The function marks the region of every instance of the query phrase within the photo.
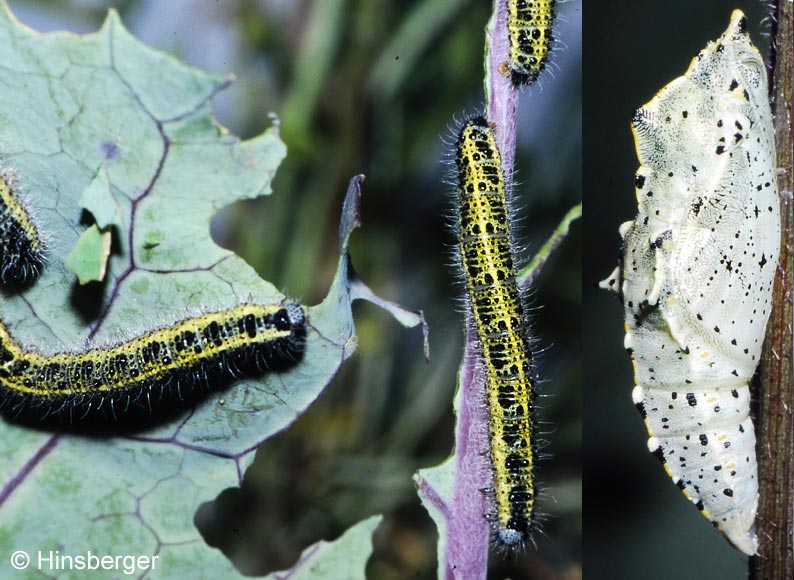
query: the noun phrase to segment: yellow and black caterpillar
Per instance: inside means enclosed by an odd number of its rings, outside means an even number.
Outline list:
[[[282,370],[297,363],[303,355],[306,326],[306,317],[303,307],[296,303],[265,305],[245,304],[187,319],[111,347],[46,355],[35,350],[22,348],[10,334],[4,323],[0,322],[0,409],[10,414],[40,411],[39,415],[78,410],[85,415],[98,410],[114,415],[124,412],[131,404],[141,400],[149,403],[170,392],[180,396],[192,390],[207,386],[211,379],[234,379],[273,370]]]
[[[552,29],[555,17],[555,0],[507,0],[507,24],[509,39],[509,56],[506,67],[514,85],[526,85],[535,81],[544,69],[550,53],[553,40]]]
[[[19,285],[23,286],[30,283],[37,276],[44,264],[44,244],[35,223],[14,190],[14,179],[12,173],[4,171],[0,173],[0,283]]]
[[[464,124],[457,141],[456,158],[458,174],[458,242],[461,265],[482,359],[487,375],[487,403],[489,411],[490,451],[493,473],[492,491],[494,507],[491,517],[497,543],[508,546],[519,545],[528,539],[534,521],[535,486],[533,471],[536,449],[534,434],[534,398],[532,370],[532,355],[525,312],[517,281],[504,174],[493,131],[484,118],[478,116]]]

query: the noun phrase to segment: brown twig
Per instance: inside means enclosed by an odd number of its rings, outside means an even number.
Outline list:
[[[775,116],[776,136],[782,225],[781,251],[774,293],[774,306],[767,330],[765,351],[761,369],[761,389],[757,419],[760,501],[757,522],[760,547],[758,556],[751,559],[749,576],[755,580],[789,580],[794,578],[794,553],[792,544],[794,493],[794,400],[792,384],[792,287],[792,172],[792,73],[794,69],[792,58],[792,18],[794,10],[790,1],[780,1],[775,11],[773,65],[773,104]]]

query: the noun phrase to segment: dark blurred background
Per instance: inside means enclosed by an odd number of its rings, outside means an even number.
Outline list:
[[[448,148],[443,143],[459,120],[483,107],[483,33],[492,5],[484,0],[117,0],[9,0],[12,9],[23,22],[38,30],[96,31],[110,6],[116,6],[130,30],[145,42],[215,74],[235,73],[237,82],[215,100],[218,120],[244,139],[264,130],[269,112],[277,113],[289,155],[276,176],[273,196],[227,207],[212,222],[215,240],[239,254],[287,294],[314,305],[324,297],[336,266],[336,234],[343,196],[350,176],[364,172],[363,228],[354,234],[351,253],[358,272],[380,296],[425,311],[430,326],[431,362],[423,361],[420,332],[404,329],[373,305],[359,304],[354,307],[360,346],[319,400],[292,428],[261,448],[241,490],[226,490],[215,504],[201,509],[197,521],[209,543],[222,549],[247,575],[288,568],[309,543],[337,538],[347,527],[376,512],[385,514],[366,573],[372,578],[432,578],[436,572],[436,531],[412,488],[411,476],[417,469],[441,463],[452,451],[454,421],[451,408],[462,344],[459,292],[450,273],[449,187],[444,184]],[[541,358],[544,427],[553,459],[542,464],[538,473],[549,491],[542,508],[549,516],[537,545],[519,556],[493,555],[493,578],[576,579],[582,576],[581,384],[592,391],[608,383],[628,414],[634,447],[642,447],[641,422],[630,407],[630,376],[583,383],[581,332],[581,222],[541,273],[532,297],[534,326],[546,349]],[[520,237],[530,258],[581,194],[581,0],[563,3],[554,63],[539,86],[522,92],[516,191],[521,210]],[[631,217],[631,157],[617,170],[613,157],[597,165],[610,177],[591,175],[588,190],[601,232],[590,283],[610,268],[617,246],[617,222]],[[626,107],[606,114],[605,103],[590,110],[605,125],[590,152],[631,152],[628,142],[606,148],[603,139],[628,137],[627,122],[632,110],[687,62],[669,55],[669,71],[646,65],[647,91],[629,99],[628,82],[591,77],[591,86],[610,107],[625,100]],[[591,35],[591,62],[604,76],[625,70],[640,50],[627,50],[618,39],[651,38],[616,9]],[[596,329],[615,363],[592,368],[628,371],[628,360],[619,348],[619,308],[607,297],[597,296],[605,320]],[[707,26],[689,21],[696,40],[683,51],[689,54],[727,22],[726,9]],[[590,505],[611,523],[628,518],[624,504],[608,507],[590,492]],[[590,557],[631,558],[603,537],[595,540],[604,552]],[[624,209],[601,212],[601,200],[612,186],[615,200],[627,199]],[[655,520],[639,510],[632,515],[635,537]],[[615,477],[598,476],[604,493],[624,493],[631,481],[609,488]],[[680,39],[667,36],[652,44],[667,53]],[[597,455],[615,440],[596,446],[592,432],[587,452]],[[658,477],[650,457],[642,456],[636,463]],[[602,28],[623,21],[619,32]],[[622,52],[606,56],[605,44]]]
[[[618,226],[636,215],[633,176],[638,164],[629,125],[633,111],[651,99],[662,86],[683,73],[698,51],[725,31],[733,8],[742,8],[748,16],[753,40],[767,54],[770,26],[760,1],[718,0],[640,2],[627,0],[590,1],[584,21],[584,99],[586,116],[584,125],[585,251],[583,266],[584,310],[584,457],[586,521],[584,563],[586,579],[741,579],[747,577],[747,561],[719,535],[672,483],[657,460],[647,452],[645,428],[630,399],[634,381],[629,357],[623,349],[622,309],[614,296],[593,286],[614,269],[620,244]]]

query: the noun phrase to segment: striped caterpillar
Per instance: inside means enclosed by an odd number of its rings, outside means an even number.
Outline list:
[[[750,382],[757,367],[769,315],[780,240],[780,222],[773,123],[767,95],[767,77],[764,62],[749,38],[745,15],[736,9],[724,34],[696,55],[685,75],[672,81],[634,115],[632,124],[640,166],[634,178],[639,215],[619,228],[624,242],[621,264],[602,285],[618,293],[623,300],[626,332],[625,345],[633,357],[636,383],[631,397],[647,423],[649,450],[658,457],[677,486],[737,549],[752,556],[759,546],[754,530],[758,491],[754,428],[750,416]]]
[[[491,517],[497,543],[508,547],[522,544],[528,539],[534,520],[535,486],[533,471],[537,447],[534,438],[534,394],[531,374],[532,364],[524,308],[517,282],[503,169],[493,132],[484,118],[478,116],[464,124],[458,138],[456,152],[458,175],[458,242],[462,272],[465,279],[469,307],[477,334],[478,346],[487,377],[487,404],[489,411],[490,453],[493,476],[492,492],[494,507]]]
[[[77,411],[85,415],[103,409],[112,416],[125,412],[132,403],[141,400],[150,404],[164,394],[177,393],[181,398],[183,394],[207,385],[211,379],[230,380],[272,370],[281,370],[295,364],[302,357],[306,327],[306,315],[302,306],[296,303],[264,305],[242,304],[226,310],[206,313],[142,335],[129,341],[105,348],[96,348],[80,352],[65,352],[49,355],[21,347],[10,334],[4,323],[0,322],[0,409],[11,415],[29,412],[48,414]]]
[[[0,176],[0,284],[24,286],[33,281],[43,267],[45,259],[44,246],[38,229],[30,214],[21,201],[15,190],[15,178],[11,171],[1,171]]]

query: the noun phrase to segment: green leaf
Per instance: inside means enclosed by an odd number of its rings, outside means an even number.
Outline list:
[[[203,311],[230,307],[242,302],[277,303],[285,298],[241,259],[210,240],[209,221],[218,210],[236,200],[271,194],[271,181],[286,152],[275,127],[250,140],[241,141],[214,122],[209,101],[228,82],[186,66],[137,42],[124,28],[113,10],[100,31],[94,35],[38,34],[20,25],[2,4],[0,16],[0,165],[14,170],[48,240],[48,263],[38,281],[20,294],[7,294],[1,306],[3,321],[22,344],[49,353],[110,344]],[[30,429],[4,417],[0,422],[0,577],[40,577],[34,565],[24,573],[11,570],[8,556],[19,550],[74,554],[158,556],[157,578],[193,577],[198,569],[204,577],[228,578],[240,575],[220,552],[207,546],[192,523],[196,509],[228,487],[239,484],[259,444],[286,428],[316,399],[355,347],[345,234],[336,278],[324,302],[308,310],[308,336],[302,363],[283,373],[239,381],[171,420],[130,433],[81,433]],[[98,224],[111,226],[117,235],[99,296],[77,287],[66,259],[85,231],[84,208]],[[351,565],[359,565],[369,554],[360,548],[360,536],[376,525],[370,520],[344,537]],[[83,578],[84,571],[59,571],[60,578]],[[337,562],[340,547],[322,548]],[[342,224],[347,232],[357,224]]]
[[[268,578],[278,579],[288,577],[295,580],[336,579],[343,578],[353,580],[366,578],[364,569],[372,549],[371,536],[382,519],[382,516],[374,516],[355,525],[347,530],[339,539],[330,543],[322,541],[311,546],[304,551],[296,564],[291,570],[269,575]],[[360,548],[364,545],[368,545],[366,551]]]
[[[83,192],[79,201],[79,206],[90,212],[100,229],[106,229],[113,225],[120,230],[124,229],[123,215],[120,207],[114,196],[104,164],[101,165],[94,178]]]
[[[111,234],[108,230],[102,231],[95,224],[81,234],[74,249],[67,258],[66,266],[78,276],[79,283],[83,285],[95,281],[103,281],[110,252]]]

